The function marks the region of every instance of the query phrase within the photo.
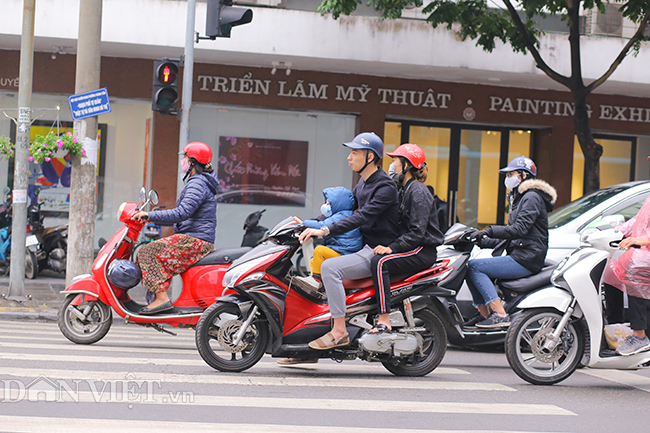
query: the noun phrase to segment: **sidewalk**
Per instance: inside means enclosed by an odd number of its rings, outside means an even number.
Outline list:
[[[46,270],[39,274],[35,280],[25,279],[25,289],[24,294],[30,300],[20,303],[2,298],[0,300],[0,319],[20,319],[56,321],[58,311],[60,304],[65,297],[59,292],[65,289],[65,275]],[[7,295],[9,290],[9,276],[0,276],[0,294]]]

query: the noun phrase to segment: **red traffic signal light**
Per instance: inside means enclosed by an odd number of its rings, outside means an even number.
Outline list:
[[[154,61],[154,70],[152,96],[152,110],[161,112],[161,114],[177,114],[178,90],[179,61],[175,60],[163,59],[163,61]]]

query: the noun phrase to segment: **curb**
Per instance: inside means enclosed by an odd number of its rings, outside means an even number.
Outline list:
[[[0,319],[19,320],[30,320],[41,321],[56,322],[58,313],[42,312],[24,312],[4,311],[0,311]]]

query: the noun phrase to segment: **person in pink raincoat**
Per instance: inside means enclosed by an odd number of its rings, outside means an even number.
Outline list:
[[[648,310],[650,304],[650,197],[648,197],[635,217],[616,227],[627,237],[619,245],[619,249],[626,250],[617,259],[611,260],[605,272],[604,277],[607,303],[616,298],[612,292],[611,286],[627,293],[631,327],[634,333],[616,350],[620,355],[632,355],[644,351],[650,350],[650,340],[645,333],[648,326]],[[641,248],[631,248],[635,245]]]

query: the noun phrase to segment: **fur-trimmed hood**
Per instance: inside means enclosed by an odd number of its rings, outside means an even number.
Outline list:
[[[555,203],[557,199],[557,193],[554,187],[542,180],[538,179],[530,179],[522,182],[517,188],[517,192],[522,195],[530,191],[534,191],[540,194],[544,199],[547,204],[547,209],[549,212],[552,210]]]

